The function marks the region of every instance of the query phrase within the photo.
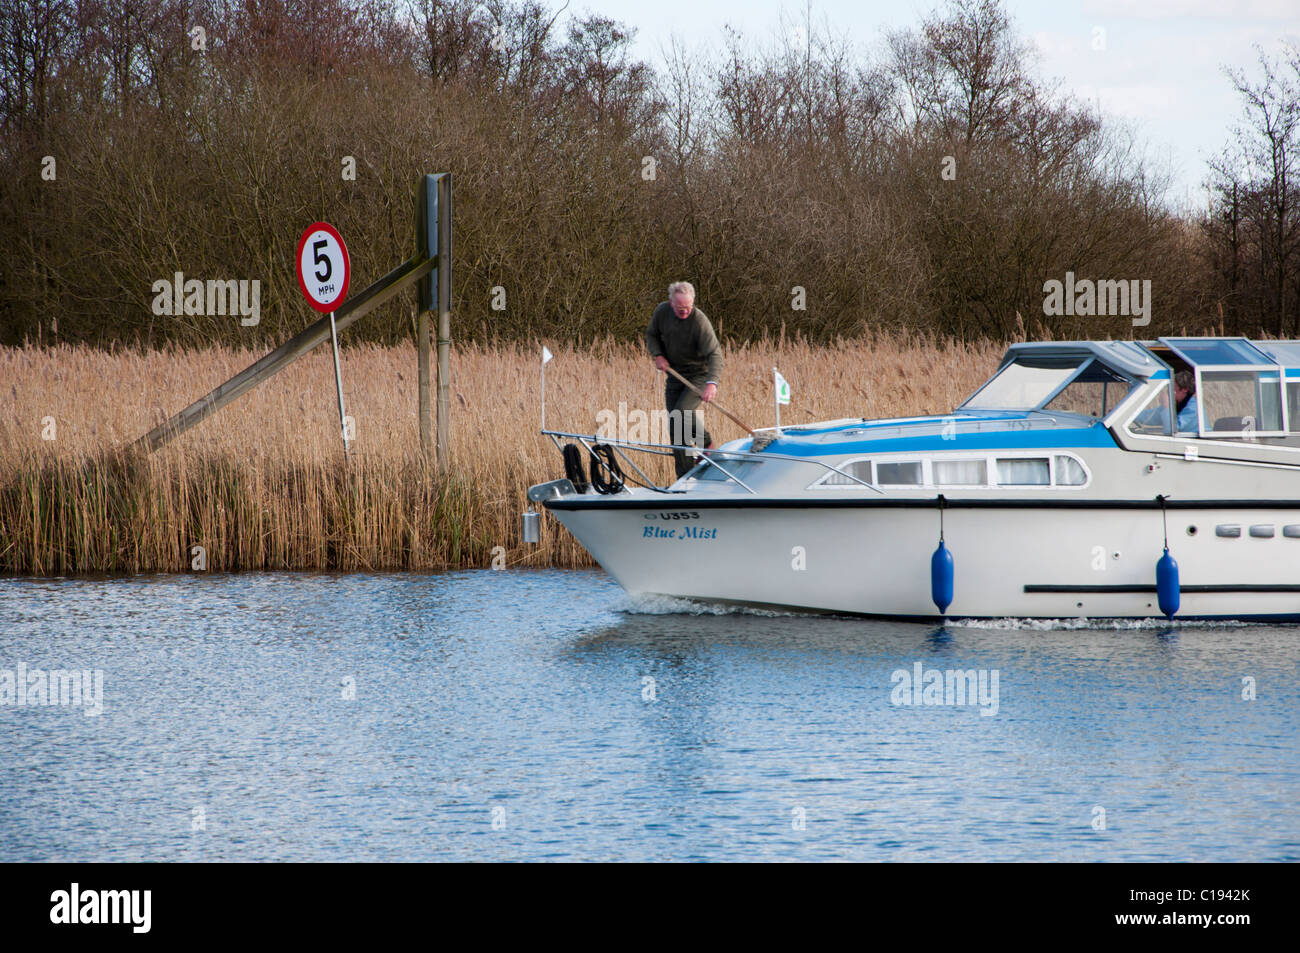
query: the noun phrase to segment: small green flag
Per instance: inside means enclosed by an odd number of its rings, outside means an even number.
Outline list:
[[[776,398],[777,403],[783,405],[788,405],[791,403],[790,390],[788,383],[776,368],[774,368],[774,378]]]

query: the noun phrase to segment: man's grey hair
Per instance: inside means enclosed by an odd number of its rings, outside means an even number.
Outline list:
[[[693,300],[695,297],[695,289],[691,283],[684,281],[679,281],[671,284],[668,289],[669,298],[677,294],[681,294],[687,296]]]

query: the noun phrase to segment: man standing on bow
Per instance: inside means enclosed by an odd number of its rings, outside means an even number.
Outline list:
[[[684,447],[702,445],[707,449],[713,448],[713,442],[697,412],[702,401],[709,402],[714,399],[723,361],[719,343],[709,318],[695,306],[695,290],[690,283],[682,281],[670,284],[668,300],[656,306],[645,336],[646,344],[657,369],[667,372],[669,366],[702,392],[699,396],[671,375],[667,376],[665,397],[677,476],[682,476],[694,466]]]

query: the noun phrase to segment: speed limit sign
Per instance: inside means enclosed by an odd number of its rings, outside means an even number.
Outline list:
[[[350,263],[346,247],[338,231],[326,222],[315,222],[304,231],[299,241],[297,253],[297,274],[300,287],[311,307],[320,312],[333,312],[346,296],[350,275]]]

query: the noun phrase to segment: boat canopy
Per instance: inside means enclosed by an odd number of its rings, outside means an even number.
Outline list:
[[[1001,366],[1005,366],[1022,357],[1071,356],[1096,358],[1125,375],[1140,380],[1154,376],[1166,366],[1150,354],[1140,343],[1133,341],[1064,341],[1060,342],[1031,342],[1012,344],[1003,357]]]
[[[1009,348],[997,373],[957,409],[971,412],[1044,410],[1102,418],[1142,382],[1167,367],[1134,342],[1111,342],[1046,342],[1017,344]]]
[[[1242,337],[1163,337],[1155,341],[1079,341],[1019,343],[1009,347],[996,374],[957,410],[983,414],[993,411],[1068,413],[1102,419],[1147,382],[1163,382],[1169,393],[1149,395],[1143,399],[1151,407],[1155,401],[1174,407],[1174,368],[1186,368],[1194,375],[1197,421],[1191,431],[1201,436],[1286,437],[1300,432],[1300,341],[1252,341]],[[1162,428],[1165,434],[1172,434],[1172,416]]]

